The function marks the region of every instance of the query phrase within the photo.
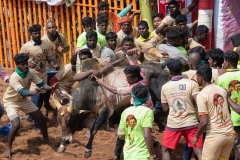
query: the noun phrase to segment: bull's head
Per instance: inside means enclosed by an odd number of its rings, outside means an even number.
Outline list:
[[[54,102],[58,109],[58,111],[57,118],[58,122],[62,129],[62,142],[68,144],[66,143],[70,143],[72,141],[72,137],[73,133],[72,132],[69,124],[70,120],[73,115],[73,98],[72,96],[67,94],[67,95],[69,98],[70,99],[68,104],[61,104],[58,99],[56,94],[54,94],[53,97]]]

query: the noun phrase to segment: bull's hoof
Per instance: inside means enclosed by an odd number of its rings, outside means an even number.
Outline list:
[[[65,146],[62,144],[61,144],[58,149],[57,151],[58,153],[62,153],[66,150],[66,146]]]
[[[84,156],[85,158],[89,158],[92,154],[92,149],[86,149],[85,152]]]

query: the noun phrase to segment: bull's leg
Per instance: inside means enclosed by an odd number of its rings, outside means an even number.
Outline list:
[[[96,120],[92,128],[91,129],[90,137],[88,142],[86,146],[85,155],[85,156],[83,157],[88,158],[91,156],[92,152],[92,143],[95,135],[99,129],[105,122],[108,116],[108,109],[106,108],[104,108],[99,115]]]
[[[120,103],[116,106],[115,105],[115,109],[120,115],[122,113],[124,109],[126,109],[127,106],[128,108],[131,104],[130,105],[131,96],[126,96],[128,97],[123,98]]]
[[[165,127],[164,121],[163,123],[159,117],[159,114],[157,113],[155,114],[154,115],[154,122],[157,123],[158,127],[160,132],[163,132],[164,131],[166,126]]]

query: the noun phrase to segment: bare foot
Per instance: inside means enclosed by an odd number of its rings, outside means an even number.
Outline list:
[[[11,156],[11,149],[10,148],[6,148],[5,153],[5,155],[3,155],[7,158],[10,158]]]

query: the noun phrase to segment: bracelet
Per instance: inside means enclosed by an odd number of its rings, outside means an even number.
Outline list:
[[[150,157],[151,159],[156,158],[156,154],[152,155],[150,155]]]

